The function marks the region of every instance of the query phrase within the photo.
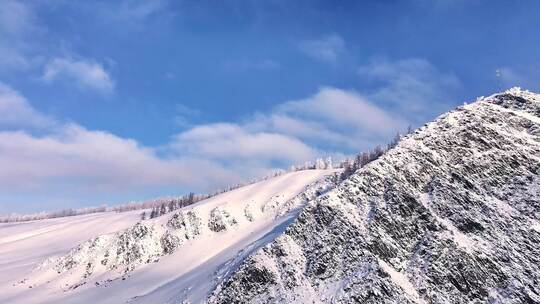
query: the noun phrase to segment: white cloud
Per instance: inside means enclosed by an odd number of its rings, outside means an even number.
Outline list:
[[[257,114],[245,126],[250,129],[275,132],[298,138],[312,146],[328,149],[330,147],[339,151],[355,151],[362,149],[369,148],[394,135],[396,131],[405,129],[407,123],[395,115],[378,107],[356,92],[327,87],[321,89],[315,94],[305,99],[289,101],[278,106],[269,114]]]
[[[220,123],[197,126],[176,136],[174,145],[177,150],[190,155],[196,155],[211,159],[217,159],[225,162],[236,161],[257,161],[264,165],[269,165],[269,162],[276,161],[284,161],[288,163],[295,162],[297,163],[312,159],[318,155],[318,152],[297,139],[283,134],[266,132],[252,132],[245,127],[235,124]]]
[[[304,118],[296,118],[289,114],[277,111],[270,114],[256,114],[248,127],[260,130],[272,130],[279,133],[282,133],[302,139],[315,139],[333,142],[344,142],[347,138],[342,134],[336,133],[330,130],[326,124],[318,121],[314,121]]]
[[[323,88],[315,95],[307,99],[287,102],[279,107],[278,111],[284,113],[288,113],[293,115],[308,116],[314,120],[325,121],[331,125],[336,126],[342,126],[348,128],[360,129],[382,135],[395,131],[400,125],[399,119],[391,116],[386,112],[373,104],[356,92],[332,88]]]
[[[0,82],[0,126],[9,127],[27,126],[32,127],[44,127],[54,125],[54,120],[40,113],[30,106],[26,99],[17,92],[6,85]]]
[[[364,81],[376,83],[375,89],[366,95],[369,99],[395,108],[404,117],[416,122],[424,122],[447,110],[456,104],[455,95],[462,88],[462,84],[454,74],[441,72],[427,60],[418,58],[411,58],[397,61],[375,60],[359,68],[358,72]]]
[[[65,193],[72,191],[118,191],[129,190],[134,191],[138,188],[148,189],[153,187],[180,186],[195,187],[199,189],[216,185],[225,180],[238,180],[238,176],[222,168],[218,164],[199,159],[170,159],[157,157],[155,149],[141,146],[134,140],[121,138],[107,132],[89,130],[77,125],[64,125],[63,127],[44,136],[35,136],[23,131],[10,131],[0,132],[0,182],[11,189],[45,191],[61,191]]]
[[[120,137],[105,131],[89,130],[77,124],[58,122],[34,109],[20,94],[4,84],[0,84],[0,169],[0,183],[3,189],[0,197],[32,197],[41,196],[45,201],[82,194],[90,200],[93,195],[103,194],[134,193],[171,187],[201,191],[206,191],[225,184],[238,182],[250,174],[255,174],[257,168],[241,174],[224,166],[218,161],[186,153],[174,155],[162,155],[161,147],[146,147],[132,139]]]
[[[324,88],[309,98],[286,102],[267,113],[256,113],[240,123],[215,123],[198,125],[173,136],[170,142],[158,147],[147,147],[132,139],[120,137],[105,131],[89,130],[79,125],[58,122],[38,112],[18,93],[3,84],[0,88],[0,183],[8,190],[3,191],[2,197],[44,197],[48,202],[76,195],[82,195],[89,200],[97,193],[140,193],[145,190],[154,191],[173,188],[207,191],[268,173],[274,168],[298,164],[326,155],[343,155],[334,151],[355,150],[392,133],[393,129],[400,126],[397,119],[371,103],[354,91],[346,91],[333,88]],[[194,110],[179,106],[179,111],[194,114]],[[30,131],[39,126],[39,134]],[[1,128],[6,124],[17,128]]]
[[[313,40],[307,40],[300,43],[300,49],[312,58],[326,62],[335,63],[340,55],[345,52],[346,47],[344,39],[340,36],[336,34],[330,34]]]
[[[259,168],[270,168],[275,164],[286,166],[293,164],[300,164],[322,156],[341,156],[345,153],[353,153],[363,149],[371,148],[377,144],[383,143],[394,135],[396,131],[405,129],[408,123],[372,104],[357,92],[330,88],[322,88],[315,94],[305,99],[284,102],[267,113],[256,113],[240,123],[216,123],[199,125],[175,135],[170,145],[179,155],[202,158],[219,162],[235,170],[240,165],[248,163]]]
[[[45,201],[55,197],[60,198],[81,193],[89,197],[104,193],[111,194],[141,192],[169,187],[179,187],[183,189],[210,190],[225,183],[234,183],[240,181],[245,176],[223,166],[218,162],[197,157],[181,156],[171,158],[160,156],[155,148],[142,146],[134,140],[119,137],[107,132],[88,130],[76,124],[66,124],[50,129],[43,135],[35,135],[23,130],[11,131],[0,131],[0,182],[3,186],[2,195],[31,196],[40,193]]]
[[[92,61],[80,60],[78,61],[67,58],[54,58],[48,62],[44,69],[44,73],[42,77],[45,81],[50,82],[60,77],[64,77],[69,80],[77,82],[80,86],[89,88],[104,92],[111,92],[114,88],[115,84],[108,73],[101,64]]]
[[[16,91],[3,84],[0,87],[0,171],[0,182],[3,186],[2,197],[34,197],[41,196],[47,201],[82,194],[90,199],[98,193],[140,193],[145,190],[156,190],[173,187],[198,191],[207,191],[268,173],[277,163],[284,164],[299,163],[313,158],[319,153],[296,138],[277,133],[251,131],[236,124],[213,124],[197,126],[174,137],[170,143],[160,147],[146,147],[132,139],[120,137],[105,131],[89,130],[77,124],[57,122],[37,111]],[[40,132],[32,132],[35,128]]]

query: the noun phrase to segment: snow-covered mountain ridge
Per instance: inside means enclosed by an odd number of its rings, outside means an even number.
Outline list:
[[[309,170],[293,172],[221,194],[157,218],[140,221],[140,212],[106,213],[23,223],[0,224],[0,303],[402,303],[540,303],[540,158],[540,95],[515,89],[478,100],[445,114],[402,139],[397,146],[336,185],[335,170]]]
[[[303,209],[299,216],[283,234],[245,260],[237,271],[216,287],[207,302],[216,303],[540,303],[540,95],[515,89],[487,97],[443,115],[408,136],[382,157],[359,170],[333,190],[320,197]]]
[[[10,284],[1,287],[0,302],[19,303],[84,303],[88,302],[111,303],[160,303],[177,300],[181,297],[186,300],[197,302],[203,300],[220,278],[216,273],[228,273],[236,264],[227,261],[233,261],[270,241],[282,232],[283,227],[295,217],[299,209],[308,201],[335,186],[337,170],[307,170],[290,173],[228,192],[157,218],[126,223],[123,228],[110,233],[98,234],[67,251],[61,250],[26,272],[18,271],[19,275],[1,274],[0,279]],[[9,259],[21,265],[29,260],[16,258],[18,244],[32,247],[32,234],[28,239],[4,238],[0,227],[0,250]],[[42,222],[3,225],[7,229],[22,230],[24,226],[38,225]],[[8,265],[0,263],[0,268],[8,269]],[[56,229],[52,229],[50,236],[55,237]],[[64,220],[69,228],[70,218]],[[46,221],[59,222],[60,218]],[[2,246],[3,238],[7,243]],[[74,221],[80,217],[71,217]]]

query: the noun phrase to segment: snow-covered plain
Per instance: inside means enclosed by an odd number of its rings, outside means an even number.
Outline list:
[[[0,224],[0,303],[175,303],[186,301],[197,303],[204,300],[213,287],[234,270],[244,258],[279,235],[296,216],[301,206],[333,186],[330,177],[337,170],[306,170],[286,174],[228,192],[157,218],[140,221],[140,211],[120,213],[102,213],[22,223]]]

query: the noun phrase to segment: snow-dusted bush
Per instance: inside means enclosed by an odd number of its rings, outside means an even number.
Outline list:
[[[202,222],[201,218],[196,215],[198,214],[191,210],[187,212],[179,211],[170,218],[166,224],[168,228],[175,230],[183,230],[186,239],[191,239],[198,235],[202,233]]]
[[[221,208],[217,207],[211,211],[209,220],[208,225],[211,231],[218,232],[225,230],[232,226],[236,225],[237,223],[236,219],[230,215],[227,211]]]

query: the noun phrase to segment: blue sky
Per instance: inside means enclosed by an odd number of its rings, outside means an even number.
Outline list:
[[[537,26],[540,5],[538,1],[457,0],[363,1],[184,1],[151,0],[77,1],[54,0],[35,1],[0,0],[0,213],[25,212],[115,203],[194,191],[204,192],[322,156],[342,157],[386,141],[408,125],[418,126],[467,101],[514,86],[540,91],[540,37]]]

